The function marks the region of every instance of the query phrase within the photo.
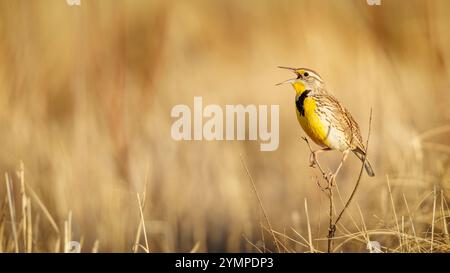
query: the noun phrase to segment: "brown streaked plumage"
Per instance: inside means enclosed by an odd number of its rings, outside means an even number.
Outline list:
[[[366,152],[362,139],[358,124],[347,109],[333,96],[328,92],[323,80],[318,73],[310,69],[304,68],[294,68],[280,67],[293,71],[297,77],[283,82],[292,84],[296,92],[296,109],[298,121],[304,130],[311,139],[323,148],[312,153],[310,160],[312,163],[319,152],[331,150],[338,150],[343,152],[343,157],[339,166],[333,176],[333,180],[341,168],[350,150],[361,160],[363,160]],[[365,168],[369,176],[374,176],[373,170],[368,160],[366,159]]]

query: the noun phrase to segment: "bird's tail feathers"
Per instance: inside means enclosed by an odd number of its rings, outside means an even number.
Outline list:
[[[371,165],[368,159],[366,158],[364,166],[367,173],[370,177],[376,176]],[[365,153],[362,149],[358,148],[354,150],[353,149],[354,154],[362,161],[364,160]]]

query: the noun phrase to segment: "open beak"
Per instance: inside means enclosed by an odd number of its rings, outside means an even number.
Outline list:
[[[276,86],[288,83],[292,83],[299,78],[299,74],[297,72],[295,68],[286,67],[282,66],[278,66],[279,68],[284,69],[290,70],[297,75],[297,77],[292,79],[289,79],[285,81],[281,82],[277,84],[276,85]]]

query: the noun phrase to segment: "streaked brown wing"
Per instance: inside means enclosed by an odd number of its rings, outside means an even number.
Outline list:
[[[364,152],[365,150],[360,132],[360,129],[358,124],[347,109],[333,96],[329,94],[325,94],[321,93],[312,95],[315,99],[317,106],[317,110],[321,116],[326,116],[332,126],[343,133],[345,137],[347,143],[350,149],[354,149],[359,148]]]
[[[362,138],[359,125],[358,124],[353,117],[349,111],[343,107],[344,111],[344,116],[347,117],[352,136],[351,146],[355,148],[359,148],[363,151],[365,152],[365,149]]]

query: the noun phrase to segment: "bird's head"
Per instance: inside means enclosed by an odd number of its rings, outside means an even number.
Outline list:
[[[288,83],[292,84],[297,93],[302,93],[306,90],[312,90],[310,91],[320,90],[324,83],[322,79],[318,73],[310,69],[304,68],[295,68],[285,67],[279,66],[279,68],[286,69],[292,71],[296,76],[295,78],[289,79],[278,84],[277,85]]]

